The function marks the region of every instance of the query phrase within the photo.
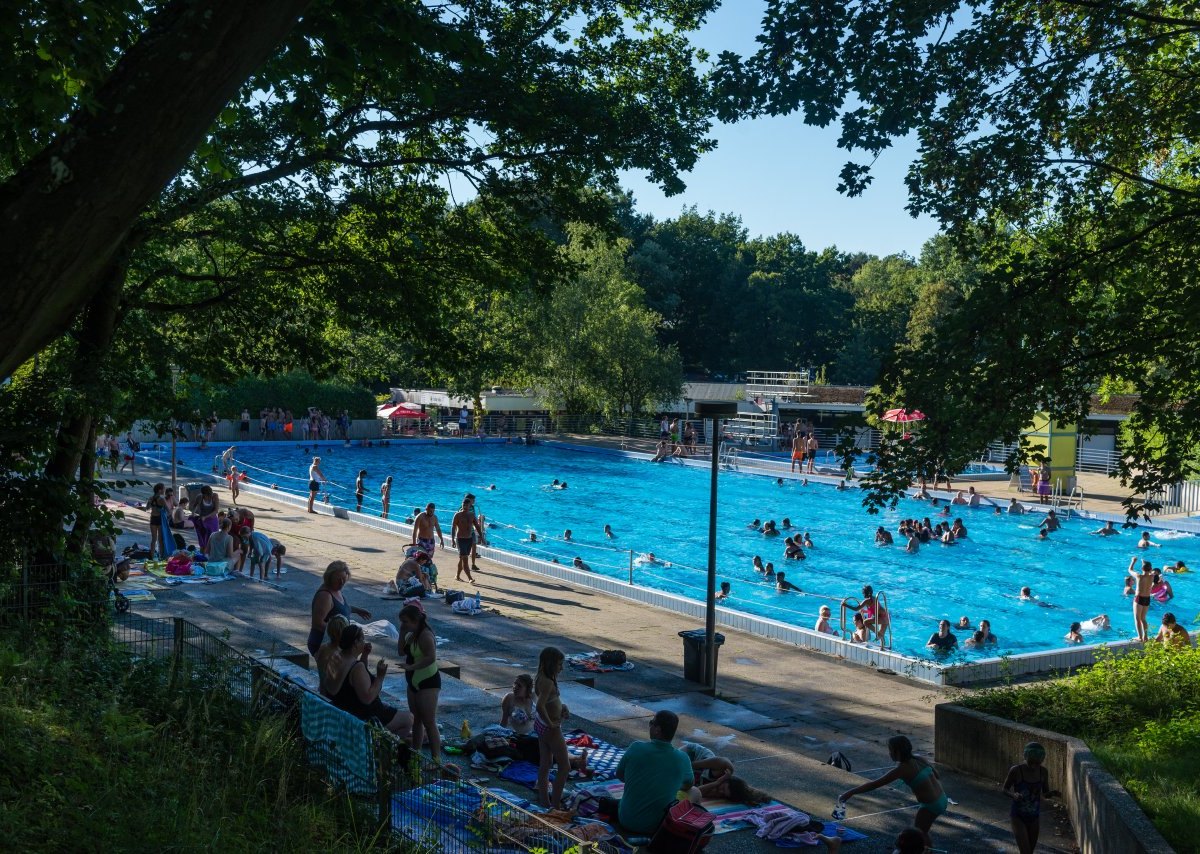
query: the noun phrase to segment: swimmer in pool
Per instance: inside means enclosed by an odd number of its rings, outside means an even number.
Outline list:
[[[909,536],[907,545],[905,550],[907,554],[914,555],[919,552],[920,544],[919,538],[917,537],[916,533],[910,533]]]
[[[1140,538],[1136,545],[1137,548],[1144,549],[1152,547],[1157,548],[1161,547],[1161,544],[1151,541],[1149,532],[1146,531],[1142,533]]]
[[[761,521],[756,517],[747,527],[748,529],[755,530],[759,530],[761,526]]]
[[[1032,602],[1043,608],[1057,608],[1060,606],[1038,599],[1033,595],[1030,587],[1026,586],[1021,588],[1019,598],[1020,600]]]
[[[776,577],[776,588],[777,592],[783,593],[791,591],[802,592],[798,586],[785,579],[785,575],[783,572],[779,572]]]
[[[838,491],[845,491],[851,488],[845,484],[845,480],[840,480],[835,488]]]
[[[1018,502],[1016,498],[1011,498],[1007,510],[1007,512],[1012,515],[1021,515],[1025,513],[1024,507]]]
[[[537,542],[537,537],[536,532],[530,531],[529,533],[528,542]]]
[[[956,623],[956,628],[965,630],[971,628],[971,623],[969,617],[965,616],[961,616],[957,624]]]
[[[892,545],[894,541],[892,535],[883,526],[879,526],[876,531],[874,540],[876,545]]]
[[[1134,578],[1131,576],[1126,576],[1124,580],[1123,596],[1129,596],[1134,594]]]
[[[784,517],[781,524],[781,528],[785,530],[791,529],[792,525],[791,521],[789,517]]]
[[[769,583],[774,583],[776,579],[776,575],[773,564],[772,562],[767,562],[764,572],[765,580]]]
[[[573,560],[573,567],[579,570],[587,572],[591,572],[593,571],[590,566],[585,563],[582,558],[577,556]]]
[[[784,479],[780,477],[781,478],[777,478],[776,485],[782,487],[784,484]]]
[[[1093,535],[1104,536],[1110,536],[1119,535],[1120,533],[1115,527],[1113,521],[1107,521],[1103,527],[1091,532]]]
[[[1162,569],[1162,573],[1170,573],[1181,574],[1191,572],[1184,562],[1185,561],[1179,560],[1173,565],[1165,565]]]
[[[752,563],[753,569],[757,572],[761,573],[765,571],[761,556],[755,555],[753,558]]]
[[[981,630],[976,630],[972,635],[965,643],[964,646],[975,647],[983,647],[986,643],[986,634]]]
[[[572,533],[571,529],[565,529],[563,536],[564,541],[571,541],[572,537]]]
[[[771,537],[779,536],[780,533],[777,528],[774,520],[770,520],[764,524],[761,532],[764,536]]]
[[[865,623],[861,614],[855,613],[853,618],[855,627],[850,639],[851,643],[866,643],[869,641],[870,633]]]
[[[616,537],[612,530],[610,524],[605,524],[603,533],[606,537],[612,539]]]
[[[1080,622],[1073,622],[1070,626],[1068,633],[1064,636],[1064,640],[1069,643],[1083,643],[1084,639],[1081,632],[1082,627]]]
[[[818,618],[814,626],[814,630],[818,632],[833,635],[838,633],[831,627],[831,610],[829,606],[824,605],[820,607]]]
[[[730,582],[724,581],[726,582],[721,582],[720,589],[716,594],[715,599],[718,600],[727,600],[731,595],[731,587]]]
[[[1111,629],[1111,621],[1107,614],[1101,614],[1085,622],[1083,628],[1087,630],[1107,630]]]
[[[803,538],[801,544],[804,548],[812,549],[814,547],[813,542],[808,532],[803,533]]]

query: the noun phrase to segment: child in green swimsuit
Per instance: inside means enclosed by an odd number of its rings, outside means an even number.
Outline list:
[[[918,809],[914,823],[928,838],[931,825],[947,808],[948,798],[941,785],[936,769],[924,758],[914,755],[910,740],[904,736],[893,736],[888,742],[890,757],[898,763],[895,768],[880,777],[842,793],[839,800],[845,802],[855,795],[874,790],[898,780],[906,784],[918,800]]]

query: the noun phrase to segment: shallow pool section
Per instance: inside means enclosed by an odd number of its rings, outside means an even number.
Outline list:
[[[1188,533],[1155,529],[1151,537],[1160,547],[1135,549],[1140,529],[1109,537],[1094,536],[1099,522],[1072,518],[1046,542],[1036,537],[1041,514],[995,516],[992,508],[954,507],[950,518],[962,518],[970,536],[956,546],[929,545],[910,556],[899,546],[875,547],[873,534],[880,523],[893,533],[902,517],[926,517],[937,511],[929,503],[906,499],[894,510],[872,517],[862,507],[858,490],[838,491],[829,484],[787,479],[782,485],[762,474],[722,471],[719,484],[718,573],[733,589],[726,608],[789,625],[811,629],[821,604],[831,605],[836,629],[841,597],[859,598],[861,585],[870,584],[887,595],[893,616],[895,652],[948,664],[1060,649],[1070,624],[1105,612],[1112,617],[1113,630],[1084,634],[1089,643],[1116,642],[1134,636],[1130,598],[1121,593],[1130,557],[1149,558],[1158,566],[1180,560],[1200,568],[1200,538]],[[354,509],[353,481],[361,469],[367,470],[368,496],[363,512],[379,513],[379,482],[393,475],[392,519],[402,520],[415,508],[435,501],[447,541],[451,519],[465,492],[476,493],[478,510],[488,518],[490,544],[504,551],[569,566],[578,556],[596,573],[685,598],[704,599],[709,475],[706,467],[653,463],[624,454],[541,446],[459,442],[364,448],[322,444],[318,452],[333,486],[319,500]],[[241,447],[237,457],[254,484],[303,496],[311,454],[295,444]],[[958,630],[960,650],[947,657],[933,656],[924,645],[942,617],[955,621],[988,619],[1001,643],[979,654],[962,646],[971,633]],[[1189,627],[1200,603],[1196,574],[1166,575],[1175,592],[1174,602],[1150,607],[1152,632],[1168,609]],[[814,543],[804,561],[785,560],[783,537],[767,538],[746,527],[754,519],[790,520],[796,531],[809,533]],[[779,593],[751,568],[757,554],[805,592]],[[211,469],[214,452],[183,448],[180,463],[205,472]],[[445,572],[456,560],[450,551],[436,557]],[[1025,602],[1018,597],[1021,586],[1030,586],[1035,598]],[[647,564],[639,558],[651,551],[662,564]],[[552,480],[566,481],[567,489],[551,489]],[[602,533],[607,523],[615,533],[611,540]]]

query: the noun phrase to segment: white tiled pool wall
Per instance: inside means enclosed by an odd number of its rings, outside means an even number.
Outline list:
[[[716,621],[721,626],[784,642],[935,685],[962,685],[1046,672],[1061,672],[1095,662],[1099,649],[1119,651],[1141,645],[1136,641],[1122,641],[1108,644],[1075,646],[1065,649],[974,660],[947,665],[907,656],[870,645],[854,644],[837,637],[766,618],[718,607]],[[703,602],[536,558],[480,545],[479,555],[499,563],[702,620],[706,609]],[[412,535],[410,525],[348,510],[347,520],[407,538]],[[243,491],[304,508],[308,498],[247,482],[240,487]],[[644,453],[581,446],[546,440],[547,445],[574,451],[614,454],[641,459],[652,458]],[[189,478],[224,484],[224,478],[179,465],[176,470]],[[1101,521],[1125,521],[1123,515],[1072,511],[1073,516]],[[170,470],[169,462],[141,456],[142,463],[158,470]],[[1169,526],[1148,525],[1144,527],[1166,530],[1200,530],[1196,522],[1187,527],[1173,523]],[[681,460],[686,465],[709,467],[710,460]],[[318,503],[313,508],[329,516],[333,511],[330,506]],[[810,480],[833,483],[837,477],[809,476]],[[1026,507],[1035,513],[1047,507],[1029,503]],[[414,442],[433,444],[439,440],[405,440],[405,445]],[[954,493],[932,492],[934,496],[949,499]],[[243,444],[273,445],[278,443],[264,442]],[[450,440],[446,443],[461,444],[462,440]]]

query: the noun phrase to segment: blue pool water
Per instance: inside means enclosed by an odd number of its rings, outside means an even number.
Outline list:
[[[1135,550],[1135,531],[1104,539],[1089,534],[1099,523],[1071,519],[1046,543],[1035,538],[1040,515],[993,516],[991,509],[951,508],[969,529],[969,539],[954,546],[928,545],[911,557],[900,546],[875,547],[872,536],[879,523],[894,533],[901,518],[931,515],[930,503],[906,499],[893,511],[869,516],[857,491],[839,492],[829,485],[788,480],[778,487],[773,477],[737,472],[720,473],[718,577],[733,584],[728,606],[811,629],[819,606],[829,601],[837,628],[838,602],[815,597],[859,597],[863,583],[887,593],[892,611],[895,649],[911,656],[932,657],[923,645],[940,618],[989,619],[1001,645],[987,653],[1023,653],[1059,648],[1071,622],[1108,613],[1114,630],[1088,636],[1089,641],[1120,640],[1134,634],[1130,600],[1122,595],[1123,576],[1132,555],[1145,555],[1157,566],[1180,560],[1200,569],[1200,538],[1171,530],[1151,532],[1162,548]],[[378,512],[378,487],[385,475],[394,475],[391,518],[401,520],[414,508],[434,500],[447,539],[452,515],[467,490],[478,495],[478,510],[499,526],[489,531],[491,545],[566,564],[579,555],[597,572],[628,580],[630,548],[637,554],[650,551],[671,566],[634,566],[634,582],[698,599],[704,597],[709,473],[705,469],[546,446],[486,445],[463,443],[362,448],[322,444],[323,470],[334,483],[330,500],[353,509],[353,484],[359,468],[368,471],[368,509]],[[304,494],[310,457],[293,444],[247,446],[238,451],[253,481]],[[746,528],[753,518],[782,520],[787,517],[816,544],[804,562],[783,560],[783,537],[768,539]],[[1189,629],[1197,611],[1200,574],[1167,575],[1177,597],[1169,606],[1153,605],[1149,619],[1154,632],[1164,611],[1171,610]],[[751,557],[759,554],[810,595],[779,594],[751,568]],[[213,450],[181,449],[180,463],[209,471]],[[1017,594],[1027,584],[1042,603],[1020,601]],[[452,552],[438,552],[443,573],[455,566]],[[568,483],[566,491],[547,488],[555,477]],[[614,541],[602,535],[606,522],[616,531]],[[572,529],[574,543],[562,541],[563,529]],[[527,541],[530,530],[537,532],[538,543]],[[956,631],[961,645],[970,633]]]

